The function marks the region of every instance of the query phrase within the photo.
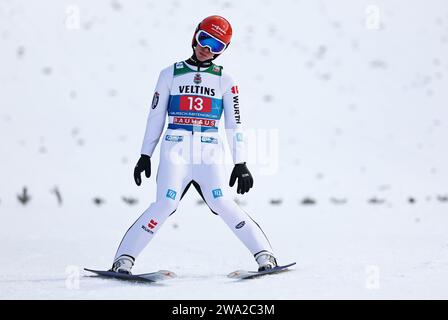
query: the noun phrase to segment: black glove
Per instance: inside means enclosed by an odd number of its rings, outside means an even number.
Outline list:
[[[249,191],[249,189],[253,187],[253,178],[250,172],[247,167],[245,162],[243,163],[236,164],[231,174],[229,185],[232,188],[235,183],[235,182],[238,177],[237,193],[239,194],[243,194]]]
[[[139,187],[141,184],[141,174],[144,170],[145,171],[145,175],[148,179],[149,178],[151,174],[151,163],[150,156],[143,154],[142,154],[135,167],[134,172],[134,178],[135,182]]]

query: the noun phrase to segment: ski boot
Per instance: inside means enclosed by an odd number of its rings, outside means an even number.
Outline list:
[[[116,259],[113,264],[111,269],[109,271],[115,272],[128,274],[131,275],[131,270],[134,264],[134,258],[131,257],[126,255],[122,255]]]
[[[270,269],[271,269],[277,266],[277,262],[276,259],[273,254],[267,251],[261,251],[255,255],[255,259],[259,266],[258,271],[264,271]]]

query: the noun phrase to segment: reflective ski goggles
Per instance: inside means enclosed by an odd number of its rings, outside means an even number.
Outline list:
[[[203,30],[199,30],[196,35],[196,40],[199,45],[203,47],[208,47],[212,53],[216,54],[220,54],[221,53],[225,50],[226,46],[226,44],[220,40],[214,37],[205,31]]]

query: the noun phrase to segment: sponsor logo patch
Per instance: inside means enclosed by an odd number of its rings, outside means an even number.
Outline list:
[[[157,226],[158,222],[153,219],[151,219],[149,223],[148,222],[147,226],[143,225],[141,226],[143,230],[149,233],[154,234],[154,233],[153,229]]]
[[[177,192],[173,190],[169,189],[168,190],[166,196],[166,197],[171,199],[174,200],[175,200],[175,199]]]
[[[217,33],[221,35],[225,35],[226,33],[227,32],[218,25],[212,24],[212,29],[216,31]]]
[[[148,227],[151,229],[153,229],[157,226],[158,222],[152,219],[151,219],[149,223],[148,222]]]
[[[239,98],[238,96],[234,96],[233,98],[233,102],[234,112],[235,121],[237,124],[241,124],[241,119],[239,107]]]
[[[201,136],[201,142],[207,143],[211,143],[216,144],[218,143],[218,139],[213,137]]]
[[[231,92],[234,94],[238,94],[239,93],[238,86],[234,86],[231,88]]]
[[[193,80],[195,84],[200,84],[202,81],[201,75],[198,73],[196,74],[195,75],[194,80]]]
[[[203,119],[192,118],[184,117],[174,117],[173,122],[173,123],[178,124],[190,125],[199,126],[214,127],[215,125],[215,120]]]
[[[240,229],[245,225],[245,221],[242,221],[235,226],[236,229]]]
[[[222,195],[222,190],[218,188],[219,189],[216,189],[212,190],[213,197],[215,198],[222,197],[223,193]]]
[[[179,93],[184,94],[195,94],[206,95],[215,96],[215,90],[216,89],[207,87],[196,85],[190,85],[184,86],[186,85],[182,86],[179,86]]]
[[[156,91],[154,94],[151,106],[152,109],[155,109],[157,107],[159,100],[159,98],[160,94]]]
[[[142,225],[141,228],[145,231],[149,233],[154,234],[154,232],[150,229],[144,225]]]
[[[184,67],[184,66],[183,62],[178,62],[179,63],[176,63],[175,67],[177,68],[175,69],[180,69]]]
[[[183,141],[183,136],[175,135],[166,135],[165,140],[168,141],[175,142],[179,142]]]

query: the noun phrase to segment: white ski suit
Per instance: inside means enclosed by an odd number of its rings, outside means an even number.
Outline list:
[[[168,128],[163,135],[160,153],[160,161],[156,178],[157,188],[156,201],[151,204],[128,230],[120,244],[115,259],[123,255],[131,256],[135,259],[154,236],[168,217],[175,212],[180,200],[190,185],[194,185],[213,213],[219,215],[253,255],[263,251],[272,251],[269,241],[257,223],[233,201],[232,196],[222,188],[228,183],[224,162],[224,146],[218,131],[219,122],[224,111],[226,135],[235,164],[245,162],[245,149],[239,109],[238,90],[231,77],[222,71],[222,67],[212,64],[207,68],[199,68],[182,61],[168,67],[161,71],[155,91],[149,115],[141,153],[151,156],[159,140],[165,125],[167,112],[169,120]]]

